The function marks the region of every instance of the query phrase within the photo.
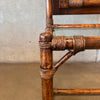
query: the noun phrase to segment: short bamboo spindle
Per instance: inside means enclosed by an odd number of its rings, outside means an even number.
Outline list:
[[[100,24],[55,24],[51,26],[55,29],[59,29],[62,28],[60,29],[65,28],[63,29],[72,28],[100,28]]]
[[[54,94],[57,95],[61,94],[72,95],[94,95],[92,94],[96,95],[100,94],[100,89],[54,89]]]

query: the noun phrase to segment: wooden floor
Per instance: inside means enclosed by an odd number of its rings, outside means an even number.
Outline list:
[[[41,97],[41,85],[39,71],[39,64],[0,64],[0,100],[42,100]],[[54,80],[54,87],[57,88],[99,88],[100,90],[100,63],[92,63],[88,64],[84,63],[74,63],[72,64],[64,64],[59,70],[56,74]],[[55,95],[54,100],[100,100],[100,96],[99,95],[95,96],[76,96],[70,95],[72,96],[59,95],[61,96],[56,96]]]

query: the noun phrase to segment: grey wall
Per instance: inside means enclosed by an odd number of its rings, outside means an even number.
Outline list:
[[[39,45],[38,47],[39,34],[42,32],[44,32],[45,26],[45,0],[1,0],[0,3],[0,62],[10,62],[8,63],[15,62],[39,62],[40,59],[39,54]],[[54,17],[55,20],[54,23],[73,23],[71,24],[80,23],[100,23],[100,15],[94,15],[74,16],[70,15],[72,16],[60,16]],[[77,62],[75,61],[84,62],[95,62],[100,61],[100,54],[99,50],[94,50],[88,51],[87,49],[87,51],[80,53],[69,60],[70,61]],[[79,34],[95,36],[99,36],[100,32],[100,29],[90,29],[86,30],[86,29],[81,30],[77,29],[79,30],[56,30],[54,33],[54,35],[71,35],[75,34],[75,35]],[[56,61],[66,53],[67,51],[59,52],[54,52],[54,61]],[[61,17],[63,18],[61,19],[60,17]]]

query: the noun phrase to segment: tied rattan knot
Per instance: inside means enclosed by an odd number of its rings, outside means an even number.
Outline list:
[[[79,52],[82,51],[86,50],[85,49],[85,41],[84,36],[72,36],[73,44],[73,50],[70,50],[74,52],[73,53],[74,55]]]

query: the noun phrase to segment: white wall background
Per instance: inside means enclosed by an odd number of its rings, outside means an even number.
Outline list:
[[[45,26],[45,0],[1,0],[0,3],[0,62],[6,63],[25,62],[39,62],[40,59],[39,54],[39,45],[38,47],[39,34],[42,32],[44,32]],[[78,16],[80,15],[75,16],[69,15],[71,16],[59,16],[53,18],[55,19],[54,23],[73,23],[71,24],[80,23],[100,23],[100,15],[88,15]],[[80,53],[70,59],[69,61],[76,62],[96,62],[100,61],[100,54],[99,50],[87,50],[87,51]],[[100,34],[100,29],[85,29],[79,30],[56,30],[54,34],[57,35],[61,35],[62,32],[62,35],[71,35],[76,34],[74,35],[80,34],[92,36],[99,36]],[[54,52],[54,61],[57,61],[61,57],[68,51],[63,51],[59,52]],[[60,17],[61,17],[63,18],[61,19]]]

